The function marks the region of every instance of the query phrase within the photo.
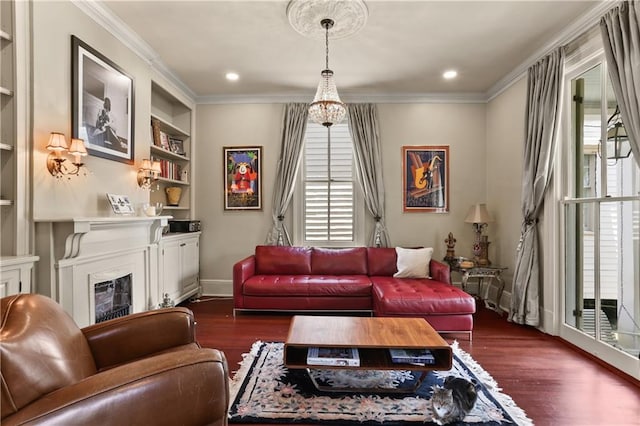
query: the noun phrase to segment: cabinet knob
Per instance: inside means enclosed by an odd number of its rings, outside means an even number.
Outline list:
[[[182,247],[186,246],[186,243],[182,243],[181,242],[180,247]]]

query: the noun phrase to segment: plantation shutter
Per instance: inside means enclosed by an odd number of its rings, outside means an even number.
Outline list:
[[[305,142],[304,169],[303,175],[304,195],[304,240],[310,242],[329,241],[342,242],[354,240],[354,194],[353,171],[353,149],[347,123],[331,126],[330,145],[328,139],[327,128],[321,125],[309,122],[307,126]]]

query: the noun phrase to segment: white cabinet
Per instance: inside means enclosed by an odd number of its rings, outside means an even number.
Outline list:
[[[12,256],[0,258],[0,298],[21,293],[30,293],[32,286],[31,278],[34,262],[38,260],[38,256]]]
[[[199,275],[199,242],[200,232],[193,233],[173,233],[163,236],[160,242],[160,246],[161,295],[160,299],[161,301],[166,293],[173,302],[177,304],[192,296],[198,294],[200,290]]]

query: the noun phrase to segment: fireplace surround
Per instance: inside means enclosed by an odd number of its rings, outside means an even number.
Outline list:
[[[37,277],[35,291],[53,298],[69,313],[80,327],[95,324],[103,307],[99,304],[96,311],[96,284],[105,283],[122,287],[128,278],[128,313],[134,313],[156,308],[162,300],[161,290],[158,286],[159,280],[159,255],[158,244],[170,216],[146,217],[125,216],[119,217],[36,219],[36,252],[40,257],[37,267]]]

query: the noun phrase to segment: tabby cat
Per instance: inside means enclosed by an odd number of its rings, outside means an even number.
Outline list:
[[[463,420],[465,417],[473,408],[477,399],[477,383],[475,380],[471,381],[465,379],[452,376],[448,376],[444,381],[443,386],[434,385],[432,388],[431,403],[433,419],[437,424],[442,425]]]

